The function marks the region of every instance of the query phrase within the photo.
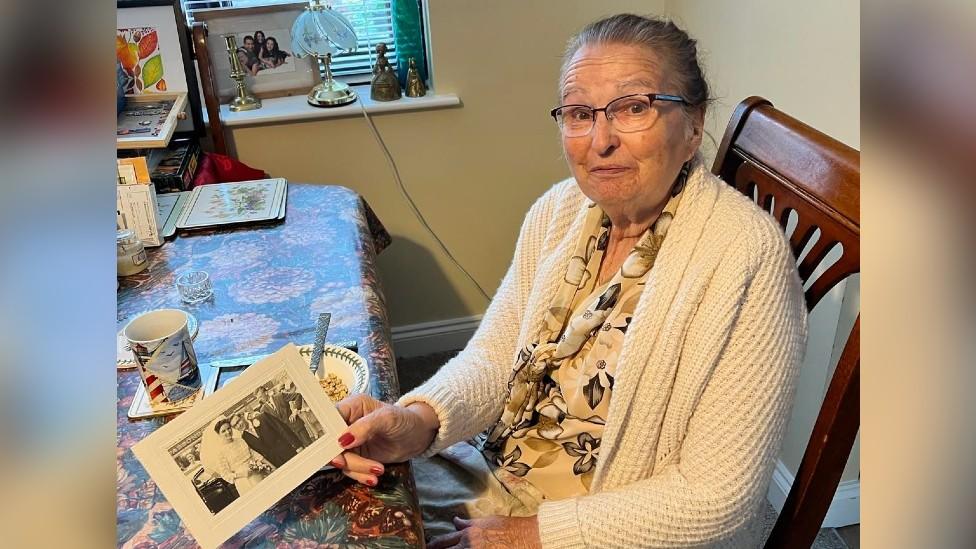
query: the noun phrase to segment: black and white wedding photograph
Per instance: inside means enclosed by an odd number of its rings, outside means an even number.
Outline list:
[[[345,428],[345,423],[295,347],[291,344],[247,367],[228,384],[135,446],[133,451],[197,538],[207,540],[206,546],[218,545],[341,452],[336,438]]]
[[[273,472],[324,434],[322,427],[286,373],[282,372],[275,379],[257,387],[255,391],[215,418],[205,426],[169,448],[169,452],[189,480],[210,511],[215,514],[239,497],[247,493]]]

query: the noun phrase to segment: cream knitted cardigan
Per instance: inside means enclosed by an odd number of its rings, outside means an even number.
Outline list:
[[[802,290],[791,251],[778,224],[746,197],[710,174],[699,161],[689,177],[680,207],[643,292],[623,344],[597,465],[589,495],[540,504],[538,518],[543,547],[755,547],[758,514],[791,410],[797,370],[805,348],[807,322]],[[440,429],[426,456],[479,433],[499,420],[508,392],[507,383],[517,350],[535,337],[558,279],[564,275],[584,217],[586,200],[572,178],[555,185],[532,206],[523,224],[512,263],[478,329],[464,350],[427,382],[400,399],[400,406],[418,401],[428,403],[439,416]]]

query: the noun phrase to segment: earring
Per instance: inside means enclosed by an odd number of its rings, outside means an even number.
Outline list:
[[[677,196],[684,189],[691,166],[691,161],[689,160],[684,163],[676,179],[672,189],[672,196]]]

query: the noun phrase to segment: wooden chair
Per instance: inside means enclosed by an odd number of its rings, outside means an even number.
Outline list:
[[[837,284],[851,274],[859,272],[859,152],[776,109],[769,100],[753,96],[740,103],[734,110],[711,171],[740,191],[751,197],[786,228],[793,211],[797,220],[795,229],[789,236],[791,247],[799,262],[798,271],[804,283],[807,306],[809,311]],[[789,495],[766,544],[766,548],[787,548],[810,547],[822,523],[837,487],[859,427],[859,314],[832,378]],[[836,245],[842,246],[842,256],[812,281],[818,266]]]
[[[222,123],[220,117],[220,111],[217,93],[216,76],[212,68],[212,63],[209,58],[208,41],[208,28],[204,22],[195,22],[189,27],[194,45],[194,50],[201,77],[201,84],[208,116],[208,120],[214,151],[218,154],[227,155],[227,148]]]

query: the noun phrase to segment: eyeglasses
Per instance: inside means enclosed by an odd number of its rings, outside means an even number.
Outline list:
[[[658,111],[651,108],[654,101],[667,101],[691,105],[688,101],[679,96],[663,94],[652,93],[627,95],[615,99],[602,108],[594,108],[584,105],[564,105],[549,111],[565,137],[581,137],[589,134],[595,125],[597,112],[602,111],[616,130],[622,132],[635,132],[649,129],[658,118]]]

